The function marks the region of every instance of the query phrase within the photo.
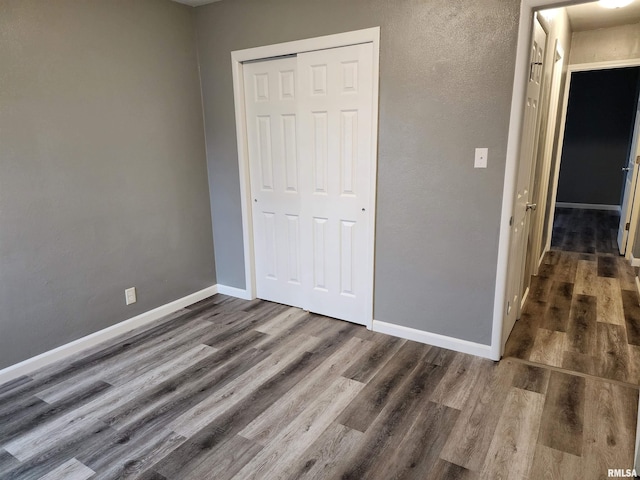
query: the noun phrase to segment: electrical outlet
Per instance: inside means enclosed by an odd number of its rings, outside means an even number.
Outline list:
[[[475,168],[487,168],[487,166],[488,148],[476,148],[475,153],[474,169]]]
[[[137,298],[135,286],[131,288],[125,290],[125,295],[126,305],[130,305],[137,302]]]

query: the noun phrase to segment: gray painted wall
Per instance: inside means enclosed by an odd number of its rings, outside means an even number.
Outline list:
[[[112,0],[104,2],[0,0],[0,255],[0,369],[216,283],[215,279],[201,103],[192,8],[163,0]],[[124,288],[132,286],[138,288],[138,303],[127,308],[124,303]]]
[[[362,0],[358,1],[326,0],[321,2],[310,0],[226,0],[196,9],[206,126],[206,136],[218,283],[234,287],[245,288],[240,202],[230,52],[235,50],[381,25],[379,146],[374,319],[485,344],[490,344],[497,259],[498,235],[518,24],[519,0],[458,1],[440,0]],[[489,167],[485,170],[473,170],[474,147],[489,147]]]
[[[640,58],[640,23],[586,31],[574,32],[572,38],[572,47],[570,57],[570,63],[573,64]]]

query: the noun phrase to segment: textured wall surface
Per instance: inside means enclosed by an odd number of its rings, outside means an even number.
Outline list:
[[[199,51],[203,89],[209,173],[218,283],[240,288],[245,288],[240,201],[230,53],[235,50],[377,26],[381,29],[379,140],[374,319],[489,345],[491,335],[501,201],[515,58],[519,4],[517,0],[458,1],[438,0],[364,0],[358,1],[322,0],[225,0],[196,9]],[[489,147],[489,167],[485,170],[473,169],[474,147]]]
[[[587,63],[596,62],[640,58],[640,23],[586,31],[574,32],[572,38],[572,46],[570,58],[571,64]]]
[[[56,1],[0,0],[0,369],[214,284],[215,274],[193,9],[165,0]],[[133,286],[138,288],[138,303],[126,308],[123,289]]]
[[[557,202],[620,205],[624,177],[621,169],[627,163],[634,122],[638,91],[639,67],[631,68],[576,72],[572,75],[563,148],[558,185]]]

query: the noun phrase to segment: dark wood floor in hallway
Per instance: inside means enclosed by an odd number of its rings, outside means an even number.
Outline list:
[[[551,250],[556,250],[583,253],[611,255],[619,255],[617,244],[617,232],[620,219],[619,213],[611,211],[567,208],[556,208],[552,235]]]
[[[109,479],[113,478],[168,479],[499,479],[603,479],[609,468],[632,468],[638,388],[506,359],[500,363],[371,332],[361,327],[264,301],[245,301],[217,295],[157,323],[0,387],[0,479]]]
[[[520,319],[516,324],[506,345],[505,356],[518,358],[540,364],[558,367],[572,371],[636,385],[640,384],[640,309],[635,281],[636,270],[617,251],[616,236],[619,218],[618,214],[610,212],[573,209],[559,209],[553,231],[552,250],[545,255],[538,276],[532,277],[531,287]]]

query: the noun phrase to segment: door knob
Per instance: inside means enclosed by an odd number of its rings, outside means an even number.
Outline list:
[[[526,211],[532,210],[535,211],[537,207],[537,204],[533,203],[527,203],[526,206]]]
[[[631,169],[628,167],[623,167],[622,170],[623,172],[627,172]]]

